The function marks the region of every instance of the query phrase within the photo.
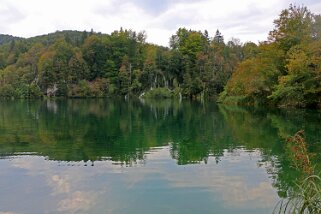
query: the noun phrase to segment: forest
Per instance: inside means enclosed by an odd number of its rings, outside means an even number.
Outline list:
[[[132,96],[169,97],[176,97],[180,96],[192,99],[216,98],[219,102],[248,105],[258,105],[265,104],[286,107],[321,107],[321,16],[310,12],[308,8],[301,6],[290,5],[288,9],[284,9],[276,20],[267,40],[258,44],[251,42],[242,43],[237,38],[226,42],[222,33],[218,29],[214,35],[210,36],[207,30],[203,32],[184,28],[180,28],[169,39],[169,47],[164,47],[146,42],[147,32],[138,32],[128,29],[120,29],[108,34],[91,31],[59,31],[45,35],[28,38],[21,38],[8,35],[0,35],[0,97],[8,99],[16,98],[65,97],[75,98],[88,97]]]

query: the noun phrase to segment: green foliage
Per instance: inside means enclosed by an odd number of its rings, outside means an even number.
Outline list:
[[[69,96],[72,97],[89,97],[90,95],[90,88],[88,82],[84,80],[82,80],[76,85],[72,86],[72,88],[69,93],[70,93]]]
[[[255,43],[250,42],[246,42],[248,43],[245,43],[243,47],[243,51],[244,59],[246,59],[253,58],[257,56],[259,52],[259,48],[258,47]]]
[[[171,98],[173,97],[173,91],[172,93],[169,89],[165,88],[158,88],[150,90],[149,91],[145,93],[144,98],[162,99]]]
[[[39,98],[43,96],[39,87],[35,84],[28,85],[26,84],[21,84],[15,91],[15,93],[16,97],[21,98],[26,98],[30,99],[35,98]]]
[[[289,199],[286,201],[280,201],[275,208],[274,213],[307,213],[312,214],[321,212],[321,200],[320,202],[321,195],[321,177],[314,175],[308,177],[300,183],[296,185],[298,189],[291,193]]]
[[[222,103],[233,105],[246,105],[253,104],[253,100],[250,100],[248,97],[244,96],[226,96],[226,92],[224,90],[220,95],[217,102]]]
[[[38,94],[38,88],[43,96],[82,97],[99,97],[123,95],[138,95],[151,89],[166,88],[180,95],[194,99],[209,97],[214,97],[224,91],[219,98],[220,102],[244,104],[256,104],[265,103],[281,106],[306,107],[321,107],[321,40],[320,15],[312,14],[306,7],[290,5],[288,9],[283,10],[278,18],[274,22],[275,28],[270,32],[269,40],[258,45],[251,42],[243,44],[237,39],[233,38],[225,43],[223,34],[218,29],[212,39],[206,30],[204,32],[179,28],[170,39],[170,48],[163,47],[146,43],[146,32],[137,32],[130,30],[122,29],[114,31],[110,35],[93,32],[63,31],[27,39],[22,39],[5,36],[0,36],[4,41],[0,48],[0,87],[3,92],[2,96],[31,98],[38,95],[29,95],[29,89],[31,85],[36,87],[34,93]]]
[[[287,51],[292,47],[301,43],[309,41],[311,38],[311,34],[312,30],[311,28],[313,24],[313,15],[306,7],[302,6],[296,6],[291,4],[288,9],[283,10],[280,15],[279,18],[274,21],[275,28],[272,32],[271,30],[269,38],[272,41],[277,43],[280,49]]]
[[[269,42],[260,44],[257,48],[251,44],[244,46],[244,55],[246,60],[239,64],[232,77],[228,82],[225,88],[225,92],[220,98],[220,102],[230,102],[232,97],[245,97],[253,102],[262,102],[284,107],[316,107],[321,106],[321,74],[320,55],[321,39],[319,29],[317,26],[320,21],[319,15],[314,15],[305,7],[297,7],[291,4],[289,9],[283,10],[278,19],[274,21],[275,26],[274,30],[270,32]]]
[[[106,97],[114,93],[113,90],[114,90],[107,79],[103,78],[99,78],[94,81],[89,82],[89,81],[84,80],[80,80],[78,84],[71,85],[68,91],[68,96],[71,97],[79,98],[84,97]]]
[[[297,184],[296,188],[290,189],[288,195],[289,193],[289,199],[280,201],[275,208],[274,213],[321,213],[321,178],[314,173],[314,169],[311,164],[310,159],[310,155],[308,152],[306,143],[304,137],[304,131],[302,130],[297,132],[294,136],[288,138],[286,143],[287,149],[286,151],[296,169],[303,172],[304,177],[296,180]]]
[[[90,80],[94,80],[95,78],[104,76],[105,71],[104,70],[105,64],[107,60],[107,42],[109,41],[106,41],[96,35],[92,35],[85,40],[83,45],[82,48],[83,56],[89,67],[90,71],[90,77],[89,75]]]
[[[181,28],[171,38],[170,45],[173,49],[170,64],[169,63],[171,71],[175,78],[182,87],[184,96],[194,98],[202,95],[211,96],[215,96],[221,92],[233,72],[233,71],[236,66],[242,59],[242,46],[238,40],[229,41],[227,45],[224,42],[222,34],[217,30],[215,37],[211,40],[210,40],[206,31],[204,33],[185,29],[186,28]]]
[[[276,68],[271,64],[259,58],[244,60],[237,68],[229,81],[226,86],[225,91],[220,97],[220,102],[235,103],[239,104],[244,103],[257,103],[264,102],[265,97],[270,93],[271,89],[271,82],[267,81],[269,75],[273,75],[273,73],[276,73]]]
[[[7,84],[0,87],[0,96],[4,98],[12,98],[16,97],[15,89],[11,86],[13,85],[9,85]]]
[[[129,30],[122,29],[115,31],[109,35],[94,32],[60,31],[46,35],[25,39],[17,39],[11,38],[0,47],[0,69],[4,70],[2,82],[12,85],[15,89],[19,84],[15,96],[29,98],[27,86],[36,85],[43,95],[51,96],[74,97],[125,95],[129,94],[138,95],[152,88],[168,88],[178,94],[192,98],[208,96],[215,96],[222,91],[238,62],[242,61],[242,45],[236,40],[230,41],[226,46],[222,34],[217,30],[215,37],[211,40],[207,32],[194,31],[181,28],[170,38],[171,49],[146,43],[146,33]],[[100,83],[103,78],[106,84]]]
[[[307,46],[295,46],[291,48],[288,52],[287,62],[286,66],[287,70],[287,74],[279,77],[278,83],[275,87],[275,89],[269,98],[274,102],[281,106],[307,107],[311,106],[315,106],[320,104],[320,94],[321,85],[320,80],[321,78],[320,67],[319,63],[317,59],[319,59],[319,54],[315,55],[315,51],[313,47],[320,44],[315,42]]]
[[[9,43],[13,41],[13,40],[17,40],[22,38],[20,38],[9,35],[0,34],[0,45]]]

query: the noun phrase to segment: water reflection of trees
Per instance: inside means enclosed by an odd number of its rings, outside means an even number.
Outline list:
[[[55,160],[71,161],[90,160],[94,161],[107,158],[112,160],[129,164],[144,158],[144,153],[153,147],[162,146],[174,141],[180,142],[181,136],[188,136],[185,132],[189,130],[189,124],[194,126],[191,105],[180,104],[176,102],[168,101],[143,104],[138,101],[128,102],[119,101],[115,100],[111,101],[99,100],[76,100],[58,101],[35,101],[29,102],[25,101],[3,102],[0,105],[1,112],[0,131],[1,154],[4,156],[32,152],[46,156],[50,159]],[[206,148],[203,148],[206,156]],[[184,106],[184,113],[181,107]],[[184,125],[184,121],[188,124]]]
[[[320,139],[320,132],[316,131],[320,126],[321,113],[317,111],[305,110],[284,110],[276,109],[272,110],[252,108],[229,107],[221,106],[220,110],[233,133],[233,136],[237,142],[239,142],[248,149],[260,148],[262,160],[259,163],[260,166],[265,167],[267,171],[273,180],[273,186],[277,188],[281,197],[286,196],[287,190],[295,186],[294,182],[302,173],[291,166],[291,161],[287,155],[285,139],[294,133],[298,130],[302,129],[306,130],[307,138],[311,142],[308,146],[309,152],[319,154],[315,156],[314,162],[319,170],[320,168],[320,156],[321,150]]]
[[[171,100],[157,101],[140,101],[104,100],[95,100],[19,101],[0,102],[0,152],[2,157],[30,153],[45,156],[50,160],[69,161],[95,161],[108,159],[121,164],[130,165],[145,159],[145,154],[152,148],[169,145],[172,158],[176,159],[178,164],[206,163],[209,157],[214,156],[218,163],[225,152],[233,153],[241,148],[247,151],[260,151],[262,159],[258,164],[265,168],[274,180],[274,185],[280,190],[280,194],[286,191],[289,182],[297,175],[294,169],[290,168],[287,158],[284,153],[283,137],[288,136],[300,129],[304,129],[307,137],[307,142],[311,142],[308,147],[311,152],[320,154],[320,112],[297,110],[287,111],[218,106],[213,103],[181,102]],[[319,156],[315,156],[317,163]]]

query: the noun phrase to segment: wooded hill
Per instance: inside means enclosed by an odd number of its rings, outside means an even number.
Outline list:
[[[241,44],[239,40],[235,39],[225,42],[222,34],[218,30],[212,38],[207,31],[202,32],[180,28],[169,40],[169,48],[146,43],[146,33],[122,29],[115,31],[109,35],[95,32],[63,31],[26,39],[4,35],[0,35],[0,96],[8,98],[31,98],[47,96],[72,97],[99,97],[133,95],[139,95],[145,92],[150,93],[152,88],[153,95],[169,97],[174,95],[181,94],[185,97],[196,98],[213,97],[221,93],[219,101],[224,102],[248,104],[265,103],[277,105],[307,107],[320,105],[321,101],[321,67],[321,20],[320,15],[314,15],[305,7],[298,7],[292,5],[287,9],[282,11],[278,19],[274,21],[275,27],[270,33],[268,40],[257,45],[251,42]]]
[[[153,88],[164,87],[188,97],[198,97],[201,93],[210,96],[220,93],[235,67],[244,57],[243,48],[239,41],[231,41],[225,44],[219,30],[211,40],[207,32],[194,31],[180,28],[170,41],[171,48],[168,48],[146,43],[146,36],[145,32],[136,33],[135,31],[121,29],[110,34],[111,35],[92,32],[64,31],[27,39],[13,38],[9,39],[0,48],[0,94],[4,97],[18,97],[27,98],[43,96],[88,97],[100,97],[131,94],[138,95]]]

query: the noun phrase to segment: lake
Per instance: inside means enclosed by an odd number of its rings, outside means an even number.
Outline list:
[[[285,147],[285,138],[304,129],[309,151],[316,154],[312,157],[317,171],[321,172],[321,112],[316,110],[289,110],[235,107],[218,105],[213,102],[172,101],[167,99],[163,101],[102,99],[86,100],[0,101],[0,213],[28,213],[32,214],[51,213],[189,213],[272,213],[275,206],[281,199],[287,197],[287,191],[295,186],[295,180],[301,173],[291,166]]]

